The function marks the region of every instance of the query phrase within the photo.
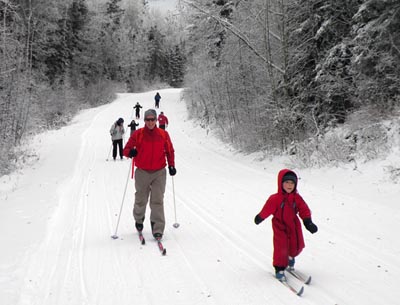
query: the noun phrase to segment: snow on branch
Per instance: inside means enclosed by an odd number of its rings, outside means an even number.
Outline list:
[[[258,57],[264,62],[271,66],[278,71],[283,74],[285,74],[285,70],[281,68],[264,57],[241,31],[231,23],[219,17],[212,14],[199,6],[198,5],[188,1],[184,0],[182,0],[184,3],[196,9],[217,21],[219,23],[225,28],[247,45],[248,48]]]

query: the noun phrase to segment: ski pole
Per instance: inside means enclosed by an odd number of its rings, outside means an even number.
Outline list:
[[[107,156],[106,162],[107,160],[108,162],[110,155],[111,151],[113,146],[113,144],[112,142]]]
[[[131,168],[131,165],[129,165],[128,175],[126,181],[125,187],[122,199],[120,210],[119,214],[115,231],[114,235],[111,236],[111,238],[116,239],[118,239],[118,237],[117,233],[119,224],[122,211],[124,201],[126,193],[128,183],[129,179],[130,172]]]
[[[175,223],[173,225],[174,228],[178,228],[179,227],[179,223],[177,221],[176,204],[175,199],[174,182],[174,178],[172,175],[172,183],[173,197],[174,211],[175,219]]]

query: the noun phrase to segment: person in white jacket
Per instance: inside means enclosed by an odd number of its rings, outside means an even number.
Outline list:
[[[119,155],[122,161],[123,157],[123,138],[125,131],[123,124],[124,122],[123,118],[120,118],[111,126],[110,131],[111,138],[113,145],[113,158],[115,162],[117,155],[117,145],[119,149]]]

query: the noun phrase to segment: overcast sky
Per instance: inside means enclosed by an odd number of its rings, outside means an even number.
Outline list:
[[[178,0],[147,0],[148,3],[150,7],[159,8],[164,11],[170,10],[174,10],[178,2]]]

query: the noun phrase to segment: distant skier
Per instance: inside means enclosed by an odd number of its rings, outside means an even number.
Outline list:
[[[163,114],[165,113],[161,112],[158,117],[159,128],[163,129],[165,130],[168,125],[168,118]]]
[[[130,127],[130,135],[132,135],[132,134],[136,129],[137,126],[139,126],[139,123],[135,123],[137,122],[134,120],[132,120],[130,124],[129,124],[126,126]]]
[[[140,110],[142,107],[139,103],[138,101],[134,107],[133,107],[135,110],[135,115],[136,119],[140,119]]]
[[[155,108],[159,108],[159,105],[161,97],[159,93],[160,92],[157,92],[154,98],[155,100]]]
[[[119,148],[119,154],[122,161],[123,157],[123,138],[125,131],[124,127],[123,125],[124,121],[121,117],[111,126],[110,131],[110,133],[113,145],[113,157],[114,161],[116,160],[117,152],[117,145]]]
[[[282,169],[278,175],[278,192],[269,197],[259,214],[256,215],[254,221],[257,225],[271,215],[273,215],[272,221],[274,250],[273,253],[273,265],[275,269],[276,278],[281,281],[286,281],[284,270],[289,269],[294,270],[295,257],[299,255],[305,246],[301,225],[297,213],[301,219],[306,229],[312,233],[316,233],[318,229],[316,225],[312,222],[310,209],[306,203],[297,191],[297,185],[298,179],[296,174],[292,171],[288,169]]]

